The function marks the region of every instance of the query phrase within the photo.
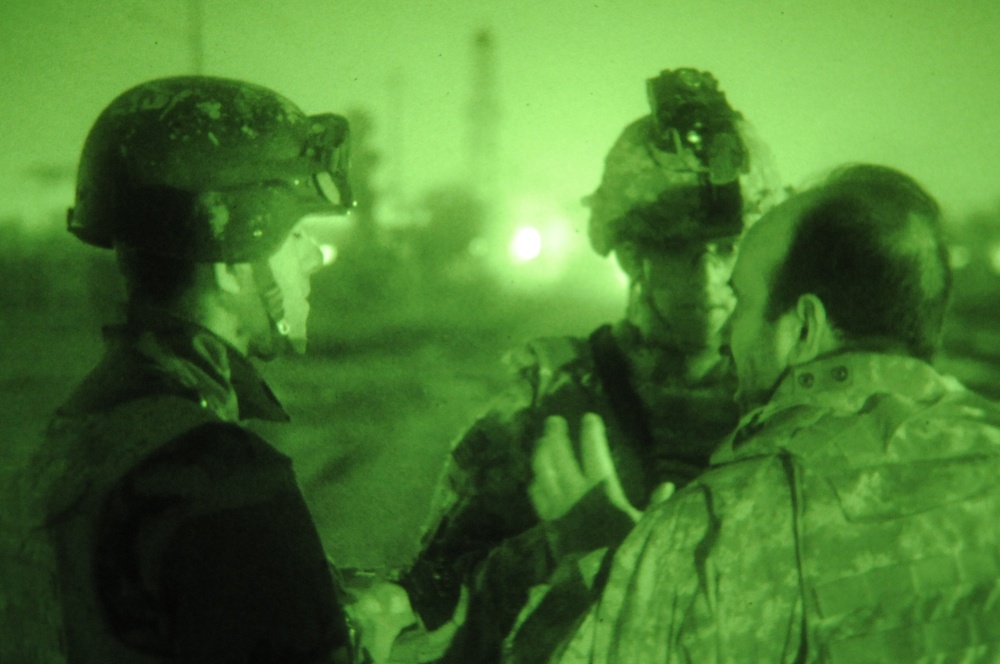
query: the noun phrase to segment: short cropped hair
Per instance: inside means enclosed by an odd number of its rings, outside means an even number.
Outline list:
[[[856,345],[901,346],[912,356],[930,361],[939,346],[944,316],[950,299],[952,277],[941,227],[941,212],[938,204],[914,179],[892,168],[864,164],[847,166],[833,172],[819,185],[803,192],[807,205],[798,219],[787,254],[772,276],[766,316],[772,322],[793,307],[801,295],[814,294],[822,301],[832,324],[844,335],[845,341]]]
[[[190,261],[178,259],[146,251],[123,247],[116,247],[118,265],[125,281],[127,296],[130,303],[144,303],[157,306],[169,306],[174,304],[194,285],[196,278],[196,264]]]

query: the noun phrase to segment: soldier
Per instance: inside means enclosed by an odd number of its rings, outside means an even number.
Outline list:
[[[353,658],[348,626],[321,543],[287,458],[239,422],[251,418],[285,422],[289,416],[248,360],[305,350],[310,275],[330,259],[314,233],[352,204],[346,177],[348,123],[334,114],[309,116],[274,91],[239,81],[207,77],[178,77],[146,82],[123,93],[102,112],[87,137],[80,162],[75,206],[69,213],[69,231],[88,244],[114,249],[127,289],[126,321],[105,329],[106,356],[55,414],[45,444],[22,479],[28,492],[21,519],[31,529],[7,571],[2,661],[86,662],[348,662]]]
[[[470,590],[467,616],[443,661],[497,661],[521,610],[529,600],[529,588],[547,581],[557,564],[618,543],[632,525],[595,490],[574,508],[542,529],[528,496],[533,450],[547,416],[561,415],[575,434],[583,413],[599,413],[608,424],[614,462],[619,469],[624,492],[633,504],[644,506],[655,487],[666,481],[681,485],[701,473],[715,445],[737,422],[730,363],[719,352],[721,330],[733,303],[728,281],[741,231],[780,190],[761,145],[753,140],[748,124],[730,105],[711,74],[690,69],[666,70],[646,84],[652,113],[628,125],[608,154],[602,181],[588,202],[591,212],[589,232],[593,248],[604,257],[613,252],[630,281],[625,319],[599,328],[586,338],[545,338],[533,340],[513,361],[517,374],[515,389],[468,431],[453,450],[432,511],[432,520],[421,553],[402,579],[415,610],[429,630],[448,625],[465,586]],[[552,595],[549,603],[586,608],[585,589],[574,579]],[[528,632],[554,635],[568,617],[539,612],[541,623]]]
[[[748,232],[731,278],[738,300],[731,322],[731,348],[739,378],[738,398],[746,415],[714,457],[711,469],[646,514],[616,553],[602,597],[557,661],[637,664],[679,662],[842,662],[851,664],[932,661],[995,662],[1000,656],[1000,526],[1000,409],[932,369],[952,279],[935,201],[908,176],[883,166],[857,165],[835,171],[828,179],[781,204]],[[575,459],[560,455],[570,475],[580,472]],[[546,479],[536,486],[535,495],[551,493]]]

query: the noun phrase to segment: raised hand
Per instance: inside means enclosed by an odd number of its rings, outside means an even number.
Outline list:
[[[534,479],[529,487],[529,495],[540,518],[547,521],[558,519],[565,514],[586,494],[597,485],[602,484],[609,500],[613,505],[627,514],[635,522],[642,515],[628,500],[621,485],[609,448],[603,421],[597,414],[586,413],[581,422],[581,461],[578,461],[569,437],[568,426],[564,418],[557,416],[547,418],[543,435],[538,442],[533,460]]]

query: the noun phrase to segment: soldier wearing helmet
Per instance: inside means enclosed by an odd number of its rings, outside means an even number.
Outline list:
[[[287,458],[241,423],[250,418],[285,422],[289,416],[248,360],[305,348],[310,274],[330,259],[315,232],[352,204],[347,181],[347,122],[335,114],[308,116],[287,99],[266,88],[239,81],[207,77],[178,77],[146,82],[123,93],[102,112],[87,137],[80,162],[75,207],[69,213],[69,231],[88,244],[114,250],[128,289],[125,322],[105,328],[106,355],[56,413],[42,448],[23,477],[22,522],[30,532],[17,559],[23,601],[3,640],[12,662],[19,644],[33,650],[23,661],[116,662],[216,661],[263,662],[348,662],[354,658],[352,639],[326,557]]]
[[[692,69],[666,70],[646,83],[651,113],[628,125],[608,154],[601,184],[586,200],[591,212],[589,233],[593,248],[604,257],[613,253],[630,281],[625,316],[618,322],[601,326],[587,337],[538,338],[511,356],[517,377],[515,388],[459,439],[447,464],[421,554],[402,578],[416,611],[435,636],[455,629],[461,621],[452,611],[465,615],[441,661],[540,661],[587,606],[593,573],[580,573],[623,538],[633,524],[615,505],[628,503],[642,509],[662,484],[684,485],[706,468],[713,449],[738,421],[731,361],[721,352],[723,326],[735,302],[728,283],[741,233],[781,191],[765,151],[740,113],[732,109],[712,74]],[[534,452],[538,438],[557,439],[570,456],[580,430],[604,424],[611,449],[595,464],[611,474],[600,481],[581,473],[575,495],[546,514],[537,515],[530,498]],[[615,490],[604,491],[597,484],[613,484]]]

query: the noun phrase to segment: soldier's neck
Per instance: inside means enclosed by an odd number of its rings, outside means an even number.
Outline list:
[[[697,384],[715,372],[719,365],[728,360],[719,352],[719,344],[710,344],[703,347],[695,348],[678,343],[672,343],[668,340],[664,341],[651,342],[643,338],[638,328],[627,320],[623,320],[614,326],[615,335],[625,353],[633,359],[643,355],[643,360],[639,362],[633,361],[633,368],[638,370],[640,365],[659,367],[661,371],[667,371],[674,378],[680,378],[685,384]]]
[[[248,335],[238,316],[234,314],[231,307],[222,306],[215,297],[187,295],[169,303],[153,303],[139,299],[132,299],[126,306],[128,319],[135,322],[150,318],[156,318],[166,316],[205,328],[217,335],[246,356],[248,351]]]

